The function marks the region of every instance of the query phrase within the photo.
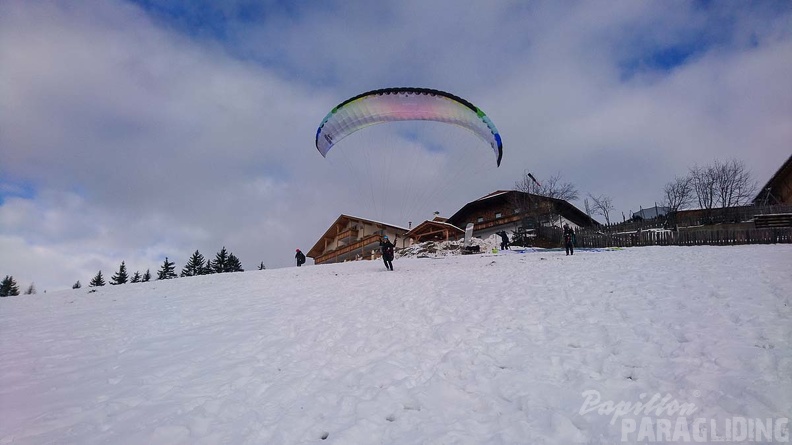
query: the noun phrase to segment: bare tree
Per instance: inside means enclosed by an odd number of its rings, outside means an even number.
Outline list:
[[[578,199],[579,193],[576,187],[571,183],[562,181],[560,172],[548,178],[542,180],[541,183],[534,178],[532,174],[525,172],[523,178],[515,184],[517,190],[535,195],[546,197],[559,199],[567,201],[572,201]]]
[[[691,175],[684,177],[676,177],[675,180],[665,185],[664,190],[664,194],[663,205],[668,208],[672,212],[682,209],[690,205],[693,198],[693,183]]]
[[[726,162],[715,161],[712,165],[703,167],[695,166],[690,170],[689,179],[700,208],[711,209],[717,206],[728,208],[746,204],[753,196],[757,188],[757,184],[743,162],[734,159]]]
[[[605,218],[607,226],[610,224],[609,213],[615,209],[613,205],[611,198],[605,195],[601,195],[596,197],[590,194],[589,193],[589,197],[593,203],[592,209],[595,214],[601,215]]]
[[[579,195],[577,188],[571,183],[562,181],[560,172],[540,182],[530,173],[526,171],[523,176],[515,185],[516,190],[524,193],[511,204],[523,214],[523,226],[529,227],[534,223],[541,224],[552,223],[556,212],[555,203],[551,200],[541,198],[549,198],[569,201],[577,199]]]
[[[713,167],[715,180],[714,184],[717,202],[722,208],[727,208],[739,206],[748,202],[755,194],[757,188],[757,184],[753,179],[744,162],[734,159],[723,163],[716,161]]]
[[[715,170],[712,166],[702,167],[697,165],[690,169],[689,175],[693,191],[694,192],[700,208],[705,209],[711,209],[715,206],[716,196],[715,188],[716,180],[716,174]]]

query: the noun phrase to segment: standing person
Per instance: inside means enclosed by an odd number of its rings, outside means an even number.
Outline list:
[[[507,250],[509,246],[509,241],[507,233],[504,231],[500,231],[495,233],[501,237],[501,244],[500,246],[501,250]]]
[[[297,262],[297,267],[299,267],[303,264],[305,263],[306,259],[305,255],[299,250],[301,249],[296,249],[296,253],[295,257]]]
[[[387,270],[393,271],[393,266],[392,262],[394,258],[394,251],[395,245],[389,241],[388,236],[384,235],[379,243],[380,245],[383,260],[385,264]]]
[[[566,250],[566,255],[574,255],[574,232],[568,224],[564,224],[564,228],[563,237]]]

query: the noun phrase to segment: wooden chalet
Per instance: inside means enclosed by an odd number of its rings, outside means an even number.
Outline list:
[[[474,224],[473,236],[485,238],[502,230],[514,230],[520,228],[529,207],[542,208],[542,213],[558,215],[555,224],[559,225],[566,223],[578,227],[597,227],[599,223],[565,200],[540,196],[514,190],[499,190],[467,204],[448,219],[449,223],[457,227],[466,227],[469,222]]]
[[[405,247],[405,234],[409,231],[405,228],[362,218],[342,214],[321,237],[306,255],[314,260],[315,264],[335,263],[346,261],[366,259],[374,259],[380,257],[379,245],[380,237],[386,235],[399,247]]]
[[[408,231],[404,236],[416,243],[428,241],[447,241],[453,239],[457,239],[464,236],[465,231],[447,222],[447,218],[435,217],[434,219],[425,221]]]
[[[786,161],[764,186],[753,201],[754,205],[792,205],[792,154]]]

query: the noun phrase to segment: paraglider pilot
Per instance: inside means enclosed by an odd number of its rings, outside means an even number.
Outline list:
[[[381,239],[379,243],[382,255],[383,260],[387,270],[393,271],[393,266],[392,262],[394,258],[394,251],[395,245],[389,241],[388,236],[384,235]]]
[[[500,249],[503,250],[507,250],[509,246],[509,241],[507,233],[504,231],[500,231],[495,233],[500,236],[502,241],[501,240]]]
[[[295,258],[297,262],[297,266],[299,267],[303,264],[305,263],[306,259],[305,255],[299,250],[301,249],[296,249],[296,253]]]
[[[564,224],[564,228],[563,235],[564,243],[566,250],[566,255],[574,255],[574,239],[575,235],[572,229],[568,224]]]

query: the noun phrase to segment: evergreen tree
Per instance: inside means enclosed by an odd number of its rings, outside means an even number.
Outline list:
[[[130,281],[132,283],[137,283],[141,282],[142,278],[141,274],[138,272],[140,271],[136,271],[132,277]]]
[[[213,262],[209,259],[207,259],[201,273],[203,275],[207,275],[214,274],[214,267]]]
[[[89,286],[92,287],[96,287],[103,286],[106,284],[104,278],[103,278],[101,270],[100,270],[96,276],[90,281]]]
[[[263,262],[264,261],[262,261],[258,269],[259,270],[265,270],[266,268]]]
[[[17,284],[12,276],[6,276],[0,283],[0,297],[15,296],[19,295],[19,289]]]
[[[228,252],[224,246],[221,251],[217,253],[215,259],[212,263],[212,268],[215,273],[222,273],[227,272],[228,264]]]
[[[177,274],[175,272],[175,263],[169,261],[167,257],[166,258],[158,273],[158,280],[177,278]]]
[[[72,287],[72,289],[80,289],[82,286],[80,281],[78,280]]]
[[[119,270],[111,279],[111,284],[114,285],[123,284],[127,283],[129,277],[128,276],[126,267],[124,261],[122,261]]]
[[[239,259],[232,253],[228,257],[226,272],[243,272],[244,270]]]
[[[152,276],[149,269],[147,269],[145,274],[143,276],[141,281],[144,282],[148,282],[150,281]]]
[[[37,293],[33,283],[32,282],[25,292],[25,295],[32,295]]]
[[[181,272],[181,277],[195,276],[203,274],[204,268],[205,259],[202,254],[201,255],[197,249],[189,259],[187,263]]]

